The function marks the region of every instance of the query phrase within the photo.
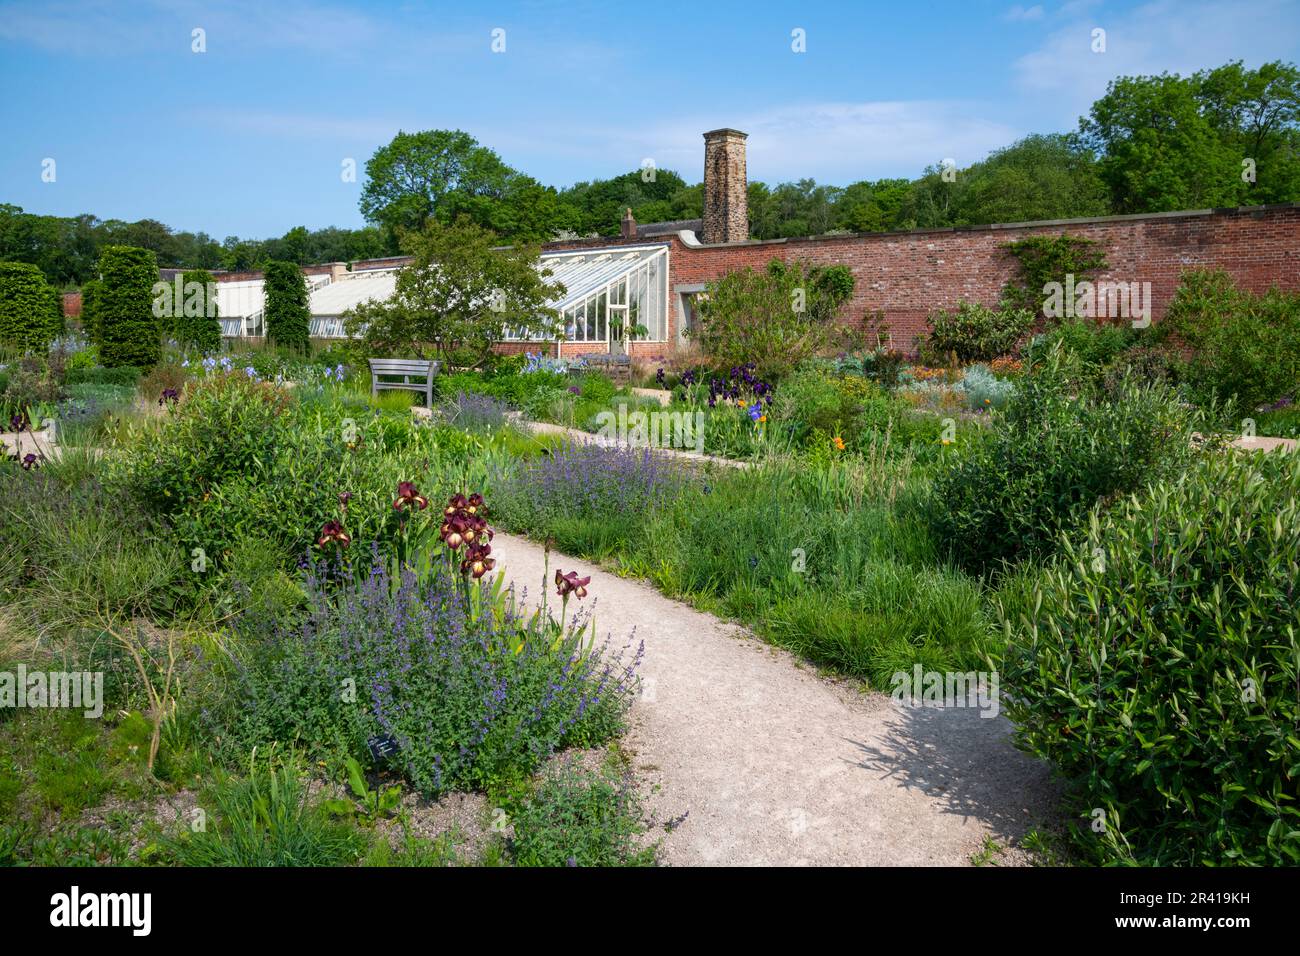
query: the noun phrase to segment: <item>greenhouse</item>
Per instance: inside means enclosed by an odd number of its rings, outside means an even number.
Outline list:
[[[548,282],[564,286],[564,294],[550,304],[561,314],[566,343],[604,343],[615,351],[621,349],[619,330],[626,324],[640,341],[659,342],[667,340],[668,246],[660,245],[613,247],[542,254],[538,268],[549,271]],[[310,334],[318,338],[344,338],[344,315],[348,310],[366,301],[384,301],[395,292],[397,268],[387,268],[346,273],[334,279],[327,275],[308,277],[311,315]],[[257,337],[263,334],[264,293],[261,279],[220,284],[219,309],[223,336],[234,338]],[[507,341],[555,341],[554,334],[538,334],[526,337],[507,334]]]

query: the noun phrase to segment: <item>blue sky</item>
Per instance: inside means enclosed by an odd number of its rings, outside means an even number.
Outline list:
[[[547,0],[519,3],[349,3],[338,0],[233,0],[229,2],[0,2],[0,199],[39,213],[161,220],[177,228],[259,238],[281,234],[292,226],[359,226],[359,182],[343,182],[342,163],[353,158],[358,167],[399,129],[462,128],[518,168],[556,186],[637,169],[645,158],[699,181],[703,131],[726,125],[749,131],[749,178],[773,183],[807,176],[835,184],[885,176],[911,176],[948,156],[963,166],[1027,133],[1068,130],[1115,75],[1194,71],[1235,59],[1300,61],[1300,0],[999,2],[635,2]],[[1106,30],[1106,51],[1091,51],[1094,27]],[[207,52],[192,52],[194,29],[204,30]],[[55,182],[42,182],[42,162],[55,159]],[[492,52],[493,30],[504,29],[505,51]],[[792,51],[794,30],[804,30],[806,52]]]

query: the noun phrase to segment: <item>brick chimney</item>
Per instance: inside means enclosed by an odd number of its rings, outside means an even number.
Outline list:
[[[705,147],[702,242],[709,243],[741,242],[748,239],[746,148],[747,134],[733,129],[725,128],[704,133]]]
[[[625,240],[635,239],[637,235],[637,223],[633,215],[631,208],[627,207],[624,215],[621,220],[620,229],[621,238]]]

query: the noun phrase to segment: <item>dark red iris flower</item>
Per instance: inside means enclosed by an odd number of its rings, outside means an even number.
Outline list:
[[[490,545],[483,543],[469,545],[465,558],[460,565],[461,573],[470,575],[473,579],[478,579],[495,567],[495,560],[489,557],[491,550]]]
[[[580,599],[588,594],[586,587],[591,581],[590,576],[582,578],[578,577],[578,573],[574,571],[566,574],[557,569],[555,579],[559,596],[566,599],[571,593]]]
[[[423,510],[428,507],[428,500],[419,494],[413,483],[408,481],[398,483],[398,496],[394,503],[393,508],[400,510],[405,507]]]
[[[351,539],[338,520],[330,520],[323,523],[317,542],[317,546],[323,548],[331,544],[336,544],[342,548],[346,548],[350,543]]]

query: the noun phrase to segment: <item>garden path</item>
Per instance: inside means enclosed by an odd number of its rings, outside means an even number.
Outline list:
[[[619,441],[618,439],[553,423],[519,419],[520,424],[535,433],[561,435],[579,444],[595,444],[607,447],[648,447],[643,445]],[[752,468],[751,462],[732,459],[677,449],[654,446],[655,454],[688,462],[717,464],[721,466],[737,468]]]
[[[642,694],[633,706],[625,746],[648,795],[648,804],[659,824],[686,817],[669,831],[658,829],[663,841],[662,861],[672,865],[968,865],[989,836],[1004,846],[1052,818],[1056,790],[1046,765],[1013,749],[1005,717],[981,718],[976,708],[903,708],[881,693],[861,693],[849,682],[825,678],[787,652],[768,645],[741,628],[667,598],[643,582],[625,579],[552,551],[549,570],[577,570],[592,577],[587,600],[570,600],[569,612],[593,607],[599,635],[611,634],[616,647],[630,634],[645,645]],[[497,534],[493,550],[506,577],[535,605],[545,573],[543,547],[517,535]],[[999,863],[1025,862],[1025,854],[1015,850],[993,857]]]

